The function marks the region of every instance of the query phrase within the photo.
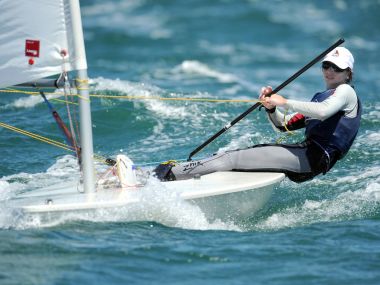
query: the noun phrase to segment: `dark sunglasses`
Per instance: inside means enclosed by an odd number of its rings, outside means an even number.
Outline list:
[[[347,69],[342,69],[337,66],[334,64],[330,62],[324,62],[322,63],[322,67],[324,70],[328,70],[331,66],[335,72],[339,72],[339,73],[344,71],[345,70]]]

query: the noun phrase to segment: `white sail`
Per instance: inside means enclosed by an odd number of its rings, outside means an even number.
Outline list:
[[[67,71],[75,70],[79,71],[77,77],[80,84],[79,94],[80,131],[81,138],[83,181],[85,192],[94,192],[94,184],[92,129],[90,103],[88,91],[87,65],[80,12],[79,0],[0,0],[1,13],[0,22],[0,88],[32,81]]]
[[[83,39],[79,42],[80,47],[74,45],[72,38],[74,31],[72,24],[72,15],[73,11],[72,6],[78,6],[78,0],[73,1],[67,0],[35,0],[31,1],[19,0],[0,0],[1,13],[0,22],[0,87],[5,87],[26,82],[61,73],[64,70],[69,71],[74,70],[87,69],[87,65]]]

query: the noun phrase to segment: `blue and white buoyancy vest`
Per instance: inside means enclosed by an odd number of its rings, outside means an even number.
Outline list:
[[[308,117],[306,119],[306,129],[305,134],[307,139],[315,142],[324,148],[324,150],[329,152],[333,150],[337,150],[340,152],[339,159],[343,157],[349,150],[357,134],[360,124],[362,109],[360,101],[358,97],[358,108],[356,117],[352,118],[347,117],[344,115],[345,111],[340,111],[324,121]],[[323,92],[317,93],[314,96],[311,101],[314,102],[321,102],[325,100],[335,92],[335,89],[331,89]]]

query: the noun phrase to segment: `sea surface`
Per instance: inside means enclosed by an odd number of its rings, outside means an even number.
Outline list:
[[[254,100],[264,84],[276,87],[342,36],[355,57],[354,84],[364,106],[361,128],[352,149],[329,173],[300,185],[285,179],[275,191],[267,206],[257,214],[244,221],[208,221],[197,207],[165,197],[168,192],[154,186],[147,195],[145,209],[132,217],[124,211],[65,216],[47,221],[9,210],[6,202],[18,193],[78,178],[78,166],[72,153],[0,127],[0,284],[219,284],[380,284],[380,101],[379,97],[380,83],[380,0],[249,1],[221,0],[154,1],[150,0],[86,0],[81,3],[91,94],[135,97],[123,98],[91,97],[95,153],[100,156],[113,158],[118,154],[126,154],[137,164],[148,168],[168,159],[185,160],[191,151],[254,103],[177,100],[163,101],[158,98]],[[62,142],[62,138],[46,106],[39,97],[16,93],[0,93],[0,121]],[[203,157],[219,151],[246,147],[260,143],[272,143],[283,136],[272,129],[263,111],[255,110],[196,156]],[[314,93],[325,89],[319,62],[279,93],[291,99],[310,100]],[[67,121],[66,105],[52,101],[61,116]],[[302,140],[302,132],[283,137],[285,142]],[[144,222],[137,221],[143,217],[149,217]]]

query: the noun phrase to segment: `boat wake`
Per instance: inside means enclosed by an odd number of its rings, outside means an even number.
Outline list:
[[[17,194],[25,192],[25,189],[31,189],[59,183],[59,181],[63,182],[73,181],[75,158],[70,156],[66,156],[58,160],[58,161],[44,173],[29,174],[23,173],[5,177],[0,179],[0,228],[5,229],[11,228],[16,229],[22,229],[58,226],[73,221],[83,221],[103,223],[104,222],[127,222],[146,221],[155,222],[167,226],[187,229],[204,230],[222,230],[241,231],[241,228],[232,222],[226,222],[218,220],[211,222],[207,220],[203,212],[196,206],[179,198],[178,194],[163,188],[162,184],[155,178],[149,178],[145,187],[141,190],[130,190],[133,191],[141,191],[139,194],[141,199],[136,205],[125,207],[102,209],[95,210],[54,214],[38,214],[24,213],[20,210],[13,209],[8,206],[8,201]]]
[[[356,190],[346,190],[332,198],[319,200],[319,201],[307,199],[299,205],[291,206],[284,208],[257,222],[251,229],[258,230],[271,231],[286,228],[300,227],[318,223],[331,222],[339,222],[343,221],[378,217],[380,206],[380,178],[378,175],[380,167],[375,167],[366,172],[366,177],[360,177],[368,182],[369,175],[373,177],[370,182],[358,187],[353,186],[358,178],[352,177],[341,178],[333,185],[334,189],[343,187],[342,185],[348,184],[350,188]]]
[[[4,105],[5,106],[1,106],[1,109],[7,110],[8,109],[19,109],[34,108],[36,105],[44,103],[43,98],[39,95],[34,96],[30,95],[31,96],[26,96],[16,99],[9,103]],[[50,94],[46,96],[49,100],[54,99],[56,99],[63,96],[63,91],[59,89],[57,89]]]

